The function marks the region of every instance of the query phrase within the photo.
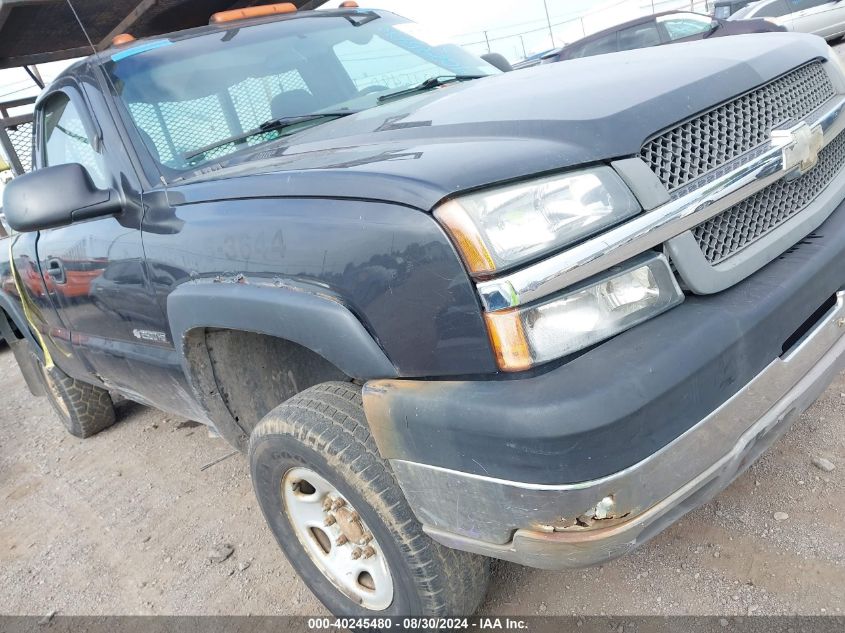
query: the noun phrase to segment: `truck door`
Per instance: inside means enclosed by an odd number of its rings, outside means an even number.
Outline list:
[[[142,210],[140,195],[133,187],[117,143],[105,143],[102,137],[104,126],[92,117],[83,88],[70,80],[65,80],[39,101],[36,111],[36,133],[35,164],[40,167],[69,163],[81,163],[98,187],[116,189],[125,201],[123,211],[112,216],[80,222],[39,232],[37,243],[38,264],[52,313],[43,318],[51,323],[50,336],[59,344],[70,345],[70,354],[85,362],[90,378],[133,395],[145,373],[145,367],[156,360],[156,342],[146,334],[152,322],[160,322],[160,314],[146,276],[140,230]]]
[[[792,12],[789,17],[791,29],[795,31],[807,33],[815,33],[824,37],[830,37],[836,33],[838,26],[836,17],[837,11],[837,5],[841,5],[841,2],[824,0],[787,0]]]

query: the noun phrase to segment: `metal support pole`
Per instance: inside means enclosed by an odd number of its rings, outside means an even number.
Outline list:
[[[24,66],[25,70],[30,77],[39,88],[43,90],[45,86],[45,84],[36,65],[30,66]]]
[[[555,48],[556,46],[553,32],[548,9],[547,0],[543,0],[546,18],[551,41],[552,48]]]

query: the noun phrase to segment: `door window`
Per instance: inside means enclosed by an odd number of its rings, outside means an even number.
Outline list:
[[[830,2],[830,0],[787,0],[791,12],[797,12],[821,6]]]
[[[617,40],[617,33],[611,34],[583,44],[580,51],[577,51],[573,57],[577,58],[616,52],[618,51]]]
[[[779,17],[786,15],[792,12],[793,10],[787,2],[787,0],[773,0],[773,1],[763,4],[763,6],[751,13],[748,17],[758,18]],[[753,10],[754,5],[752,5]]]
[[[77,163],[85,167],[95,184],[102,189],[107,187],[106,171],[103,156],[95,151],[85,130],[79,110],[66,94],[60,92],[49,98],[42,109],[44,162],[46,166],[53,166],[62,164]]]
[[[661,39],[655,22],[650,21],[648,22],[621,30],[618,33],[619,38],[618,45],[619,50],[622,51],[655,46],[661,44]]]
[[[675,14],[658,18],[658,21],[665,27],[669,40],[672,41],[704,34],[712,30],[712,19],[708,16],[701,16],[693,14]]]

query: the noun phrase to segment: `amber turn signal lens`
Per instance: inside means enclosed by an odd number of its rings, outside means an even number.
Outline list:
[[[345,0],[338,6],[341,8],[359,8],[359,7],[358,3],[353,0]]]
[[[130,43],[136,40],[134,36],[128,33],[122,33],[117,35],[112,39],[111,44],[113,46],[119,46]]]
[[[214,13],[211,17],[210,24],[217,24],[235,21],[252,18],[263,17],[279,14],[294,13],[298,10],[293,3],[279,3],[275,4],[258,6],[230,10]]]
[[[531,367],[533,363],[529,346],[524,332],[519,310],[515,309],[492,313],[484,313],[488,331],[499,369],[508,372],[513,372],[525,370]]]
[[[494,261],[476,226],[457,201],[452,200],[445,203],[434,211],[434,215],[450,236],[469,270],[473,274],[486,274],[494,272],[496,268]]]

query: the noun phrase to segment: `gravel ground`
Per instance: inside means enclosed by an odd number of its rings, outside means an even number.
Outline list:
[[[84,442],[67,435],[44,400],[29,395],[9,349],[0,346],[0,523],[0,613],[40,615],[56,611],[66,615],[183,614],[325,614],[324,610],[305,587],[275,545],[254,500],[245,459],[238,454],[203,471],[201,467],[232,452],[222,440],[209,438],[204,427],[126,401],[119,406],[119,424]],[[843,614],[845,588],[845,377],[841,376],[773,449],[711,503],[692,513],[632,555],[598,568],[560,573],[539,571],[499,562],[482,615],[652,615]],[[210,562],[209,551],[224,544],[234,545],[234,553],[221,563]],[[821,456],[836,467],[828,473],[812,463]]]
[[[232,452],[222,440],[209,438],[205,427],[127,401],[119,405],[119,424],[85,442],[67,435],[45,400],[30,396],[9,349],[0,349],[0,448],[0,613],[36,615],[50,613],[94,615],[153,614],[324,614],[324,610],[296,576],[275,544],[254,500],[245,459],[238,454],[203,471],[201,467]],[[770,452],[714,501],[690,515],[632,555],[598,568],[561,573],[538,571],[500,562],[483,613],[501,615],[567,614],[596,615],[710,614],[714,615],[842,613],[845,590],[845,518],[841,510],[845,489],[845,380],[841,375],[823,396]],[[209,562],[209,551],[228,542],[235,552],[222,563]],[[827,473],[811,463],[821,455],[836,467]],[[774,518],[779,511],[790,515],[785,521]]]

